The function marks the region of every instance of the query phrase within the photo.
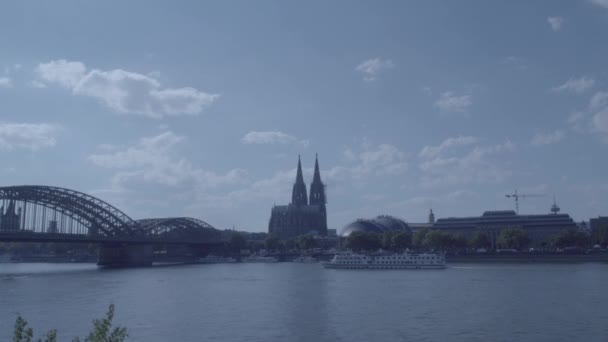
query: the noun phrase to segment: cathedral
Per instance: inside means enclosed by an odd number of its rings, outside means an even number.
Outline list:
[[[313,180],[310,187],[310,196],[307,196],[307,188],[304,182],[300,158],[298,158],[298,163],[296,180],[293,186],[291,203],[289,205],[273,206],[269,223],[269,233],[282,239],[287,239],[310,233],[314,234],[327,235],[327,221],[326,200],[324,184],[322,183],[319,168],[318,159],[316,157]]]

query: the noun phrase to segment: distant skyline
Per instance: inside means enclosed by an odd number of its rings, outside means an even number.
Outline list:
[[[414,222],[426,222],[431,206],[437,217],[476,216],[487,210],[515,210],[514,201],[504,196],[514,191],[547,195],[520,200],[520,213],[549,213],[554,194],[562,210],[578,221],[608,214],[608,78],[607,70],[608,0],[509,2],[472,0],[419,2],[309,1],[164,2],[160,1],[51,2],[11,1],[0,4],[0,185],[40,184],[71,188],[104,199],[134,218],[192,215],[217,227],[266,232],[272,204],[289,204],[299,153],[302,159],[305,183],[310,186],[316,152],[327,189],[328,228],[338,229],[358,218],[389,214]]]

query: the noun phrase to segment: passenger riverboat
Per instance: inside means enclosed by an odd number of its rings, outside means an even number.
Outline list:
[[[438,253],[415,253],[407,252],[400,254],[388,254],[370,255],[347,252],[347,253],[336,254],[331,261],[323,263],[324,268],[341,269],[442,269],[446,268],[445,255]]]

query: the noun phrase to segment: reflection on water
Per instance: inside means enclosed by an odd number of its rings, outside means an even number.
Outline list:
[[[117,305],[116,322],[128,326],[133,341],[402,341],[422,341],[463,340],[472,341],[608,341],[608,307],[600,304],[607,302],[608,265],[602,264],[454,265],[445,271],[370,271],[326,270],[317,264],[281,263],[276,264],[224,264],[113,270],[99,269],[89,264],[0,264],[0,341],[8,340],[17,312],[25,316],[39,333],[57,327],[62,341],[84,335],[91,325],[91,319],[102,316],[110,302]]]

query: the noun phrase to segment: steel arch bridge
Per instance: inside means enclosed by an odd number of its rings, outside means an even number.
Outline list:
[[[156,218],[142,219],[136,221],[149,237],[150,236],[168,240],[179,239],[187,239],[191,241],[204,240],[221,240],[221,232],[202,220],[188,217],[172,217],[170,218]]]
[[[187,217],[134,220],[120,210],[106,202],[95,197],[76,191],[59,187],[30,185],[0,187],[0,241],[47,241],[66,242],[71,241],[92,242],[155,243],[214,244],[221,242],[221,232],[202,220]]]

